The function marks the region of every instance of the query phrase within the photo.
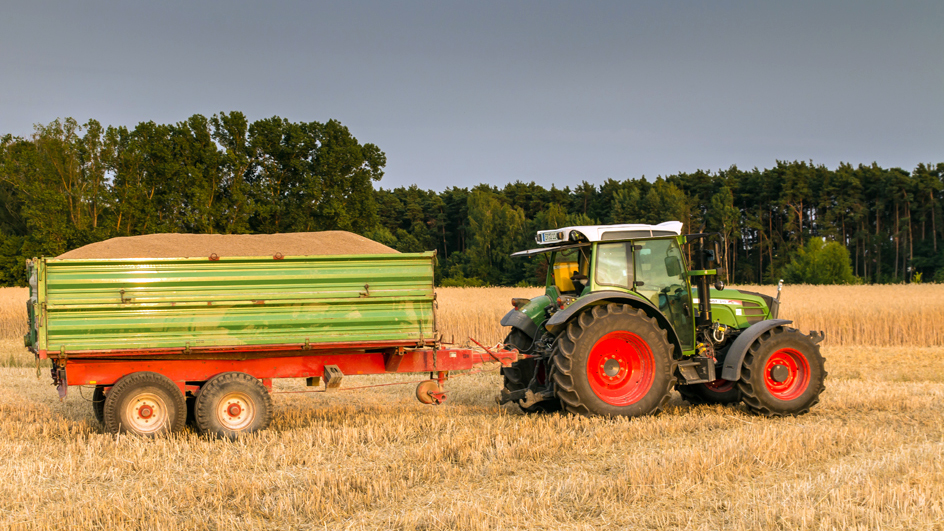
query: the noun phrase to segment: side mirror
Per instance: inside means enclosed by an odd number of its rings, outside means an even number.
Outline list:
[[[704,254],[706,263],[711,264],[717,262],[717,251],[714,249],[704,249]]]
[[[681,264],[679,258],[674,256],[669,256],[664,259],[665,267],[668,276],[673,277],[680,276],[682,272]]]

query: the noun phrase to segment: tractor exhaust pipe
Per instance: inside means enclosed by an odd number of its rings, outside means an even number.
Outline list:
[[[707,275],[700,275],[697,284],[699,304],[699,311],[696,326],[710,326],[712,321],[709,289]],[[699,269],[706,270],[708,250],[704,248],[704,241],[702,238],[699,248]]]

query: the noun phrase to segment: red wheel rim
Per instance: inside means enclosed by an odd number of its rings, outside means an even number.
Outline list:
[[[802,353],[794,349],[784,348],[773,353],[766,363],[764,370],[764,380],[767,390],[776,398],[783,400],[792,400],[797,398],[805,392],[809,385],[810,379],[810,369],[808,361]]]
[[[717,379],[715,380],[704,384],[707,389],[711,391],[721,393],[726,392],[732,390],[735,386],[735,382],[727,380],[721,379]]]
[[[617,406],[632,405],[645,396],[653,384],[655,372],[655,362],[653,354],[647,343],[636,334],[625,331],[615,331],[607,334],[597,341],[589,354],[587,364],[588,381],[593,392],[606,403]]]

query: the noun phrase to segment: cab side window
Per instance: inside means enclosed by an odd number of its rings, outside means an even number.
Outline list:
[[[631,242],[618,242],[616,243],[602,243],[597,246],[595,269],[595,280],[598,285],[616,286],[632,290],[634,277],[633,256],[633,247]]]
[[[584,248],[576,248],[555,253],[551,271],[553,282],[560,293],[579,293],[585,287],[589,265],[587,254]]]

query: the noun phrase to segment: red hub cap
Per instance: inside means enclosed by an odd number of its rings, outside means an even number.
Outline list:
[[[809,385],[810,379],[810,369],[808,361],[802,353],[794,349],[784,348],[773,353],[766,363],[764,370],[764,382],[767,389],[775,398],[782,400],[792,400],[797,398],[805,392]]]
[[[144,419],[150,418],[153,414],[153,409],[148,405],[144,405],[139,408],[138,412],[138,416]]]
[[[624,406],[634,404],[647,394],[654,381],[655,369],[654,355],[646,342],[636,334],[625,331],[617,331],[607,334],[597,341],[588,357],[587,366],[588,381],[593,392],[606,403],[617,406]]]
[[[238,417],[242,411],[241,407],[238,403],[234,403],[227,406],[227,412],[230,416],[234,417]]]

